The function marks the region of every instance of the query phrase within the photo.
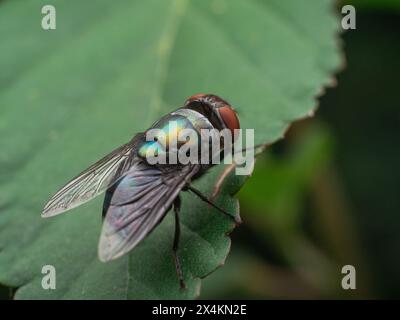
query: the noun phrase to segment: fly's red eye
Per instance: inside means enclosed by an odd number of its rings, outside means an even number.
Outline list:
[[[219,113],[223,121],[227,128],[231,130],[232,133],[236,140],[236,136],[234,130],[235,129],[240,129],[240,125],[239,120],[235,112],[230,106],[226,105],[222,106],[223,107],[218,108]]]

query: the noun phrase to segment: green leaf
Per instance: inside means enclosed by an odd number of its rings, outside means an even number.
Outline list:
[[[97,261],[97,246],[101,225],[101,198],[66,214],[45,220],[40,217],[42,207],[51,194],[64,183],[87,166],[150,125],[162,115],[178,107],[190,95],[201,92],[215,93],[229,100],[238,111],[242,127],[255,129],[255,143],[270,143],[282,137],[291,121],[311,115],[316,105],[315,99],[322,87],[331,83],[331,74],[341,64],[337,45],[338,19],[333,13],[333,0],[296,1],[182,0],[117,1],[97,0],[95,5],[90,1],[0,1],[0,37],[2,41],[0,73],[0,283],[19,288],[15,298],[75,299],[194,298],[200,293],[200,280],[225,262],[230,246],[229,233],[234,227],[232,222],[191,195],[184,195],[182,215],[183,230],[180,253],[188,289],[180,292],[171,252],[174,224],[170,214],[155,231],[127,256],[107,264]],[[228,211],[239,213],[237,200],[233,197],[246,179],[230,173],[216,201]],[[41,30],[41,6],[52,3],[57,11],[57,30]],[[41,285],[43,265],[54,265],[56,269],[56,290],[44,290]],[[211,196],[221,166],[200,180],[198,187]]]

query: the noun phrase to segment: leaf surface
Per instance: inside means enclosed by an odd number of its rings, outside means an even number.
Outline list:
[[[60,186],[86,167],[116,147],[126,142],[137,132],[143,131],[161,116],[180,106],[188,96],[201,92],[217,94],[231,102],[239,114],[242,128],[255,129],[255,143],[270,143],[282,137],[291,122],[313,114],[316,104],[315,99],[322,87],[331,84],[332,73],[341,65],[337,42],[338,22],[331,0],[209,1],[192,0],[106,1],[53,1],[0,1],[0,36],[2,43],[0,71],[0,283],[19,288],[15,296],[19,299],[115,299],[192,298],[199,295],[201,279],[224,263],[230,247],[229,233],[234,227],[232,222],[191,195],[184,195],[180,254],[188,290],[180,292],[171,252],[174,229],[173,215],[169,214],[159,227],[130,254],[110,263],[101,263],[97,257],[97,245],[101,228],[101,199],[97,199],[66,214],[50,219],[41,219],[40,213],[46,201]],[[245,181],[246,177],[229,174],[216,201],[228,211],[239,214],[238,202],[233,196]],[[57,14],[57,30],[41,30],[41,7],[46,4],[54,4]],[[56,269],[56,290],[44,290],[41,285],[43,265],[53,265]],[[218,167],[195,184],[210,196],[222,167]]]

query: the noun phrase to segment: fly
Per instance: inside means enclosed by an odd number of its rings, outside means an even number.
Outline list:
[[[200,163],[174,164],[150,164],[147,157],[149,151],[158,154],[173,150],[168,150],[168,143],[162,143],[156,139],[152,141],[146,141],[146,133],[152,129],[157,129],[164,133],[167,139],[174,133],[168,132],[168,123],[173,119],[177,124],[177,130],[192,129],[198,133],[203,129],[229,130],[233,133],[241,127],[236,113],[228,102],[215,95],[209,94],[197,94],[187,99],[182,107],[164,116],[150,128],[144,132],[136,134],[129,142],[119,147],[91,166],[74,178],[52,196],[43,209],[42,217],[51,217],[76,207],[92,199],[101,193],[106,192],[103,208],[103,225],[98,248],[99,259],[104,262],[112,260],[122,256],[130,251],[140,243],[163,219],[172,206],[175,210],[175,233],[173,245],[173,254],[177,273],[181,288],[185,288],[184,279],[178,255],[180,228],[179,216],[181,207],[180,191],[189,191],[222,213],[234,219],[231,215],[221,208],[192,186],[191,182],[201,177],[212,165]]]

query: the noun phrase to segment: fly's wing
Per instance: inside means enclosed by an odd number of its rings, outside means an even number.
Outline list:
[[[132,167],[124,178],[111,190],[107,194],[105,201],[105,217],[101,236],[99,244],[99,257],[101,261],[107,261],[115,259],[123,255],[131,250],[153,230],[163,218],[183,187],[188,183],[190,179],[198,170],[198,166],[193,165],[185,166],[178,170],[172,170],[169,172],[163,172],[156,168],[143,163],[136,166]]]
[[[52,197],[45,206],[42,213],[42,217],[50,217],[71,209],[76,207],[92,199],[103,192],[111,186],[129,170],[135,159],[135,153],[133,152],[136,148],[137,144],[141,137],[141,134],[138,134],[128,143],[116,149],[106,156],[88,168],[70,181],[55,194]]]

